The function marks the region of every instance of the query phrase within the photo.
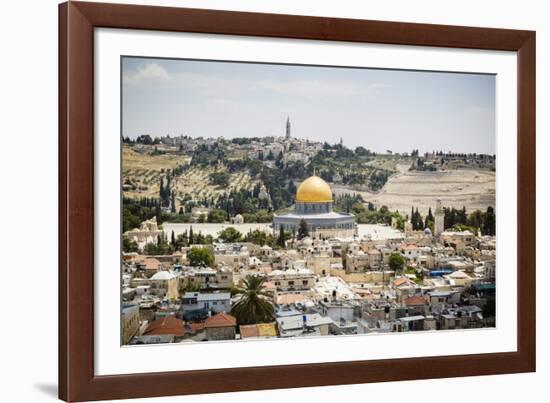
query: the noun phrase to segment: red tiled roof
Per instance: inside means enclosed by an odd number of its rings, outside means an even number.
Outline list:
[[[184,336],[184,321],[170,316],[167,316],[163,318],[152,322],[148,327],[144,333],[144,335],[165,335]]]
[[[144,264],[146,270],[158,270],[160,266],[160,261],[154,258],[148,258],[144,260],[142,264]]]
[[[199,322],[197,323],[190,323],[189,325],[191,334],[195,334],[203,330],[205,326],[205,323],[203,322]]]
[[[398,278],[393,281],[393,285],[397,287],[404,285],[410,285],[415,284],[414,282],[405,277],[402,277]]]
[[[228,327],[232,327],[236,326],[236,318],[231,315],[223,313],[219,313],[205,320],[205,328]]]
[[[426,305],[426,300],[421,296],[412,296],[405,298],[404,301],[403,301],[406,306],[415,306]]]

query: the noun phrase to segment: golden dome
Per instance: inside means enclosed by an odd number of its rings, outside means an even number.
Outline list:
[[[315,175],[310,177],[300,184],[297,191],[296,196],[296,202],[333,202],[332,193],[329,185],[321,178]]]

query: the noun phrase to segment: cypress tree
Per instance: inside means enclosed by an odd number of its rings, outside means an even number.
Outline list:
[[[283,247],[285,246],[285,235],[284,230],[282,226],[280,226],[279,236],[278,237],[277,241],[277,245]]]
[[[299,222],[299,224],[297,238],[300,240],[308,236],[309,236],[309,230],[307,222],[303,219]]]
[[[467,224],[467,220],[466,209],[464,205],[462,209],[462,210],[459,211],[457,219],[457,222],[461,224]]]
[[[493,207],[489,206],[487,209],[484,219],[483,226],[483,234],[485,235],[489,235],[494,236],[496,231],[496,218]]]
[[[161,222],[161,216],[160,199],[155,205],[155,214],[157,223],[160,224]]]
[[[194,243],[194,238],[192,226],[190,227],[189,236],[189,245],[195,244]]]

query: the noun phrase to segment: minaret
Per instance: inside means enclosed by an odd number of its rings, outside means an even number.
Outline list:
[[[286,135],[285,137],[287,140],[291,138],[291,125],[289,117],[287,117],[286,126]]]
[[[438,238],[440,235],[444,230],[444,211],[442,207],[442,202],[440,198],[438,198],[436,203],[436,207],[434,215],[434,237]]]

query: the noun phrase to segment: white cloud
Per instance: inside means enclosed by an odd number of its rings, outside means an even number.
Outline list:
[[[159,86],[157,85],[170,82],[172,78],[168,71],[157,63],[151,62],[140,66],[137,71],[124,74],[123,78],[124,84],[137,87],[142,87]]]
[[[164,90],[177,91],[184,90],[206,98],[226,98],[232,95],[242,96],[244,91],[250,94],[265,95],[270,93],[274,95],[282,95],[305,99],[342,98],[361,96],[371,94],[388,85],[375,83],[369,85],[347,80],[328,81],[303,79],[299,80],[251,79],[236,77],[225,77],[221,75],[181,72],[169,72],[157,63],[151,62],[142,65],[135,71],[125,73],[123,78],[125,83],[129,87],[145,90]]]

